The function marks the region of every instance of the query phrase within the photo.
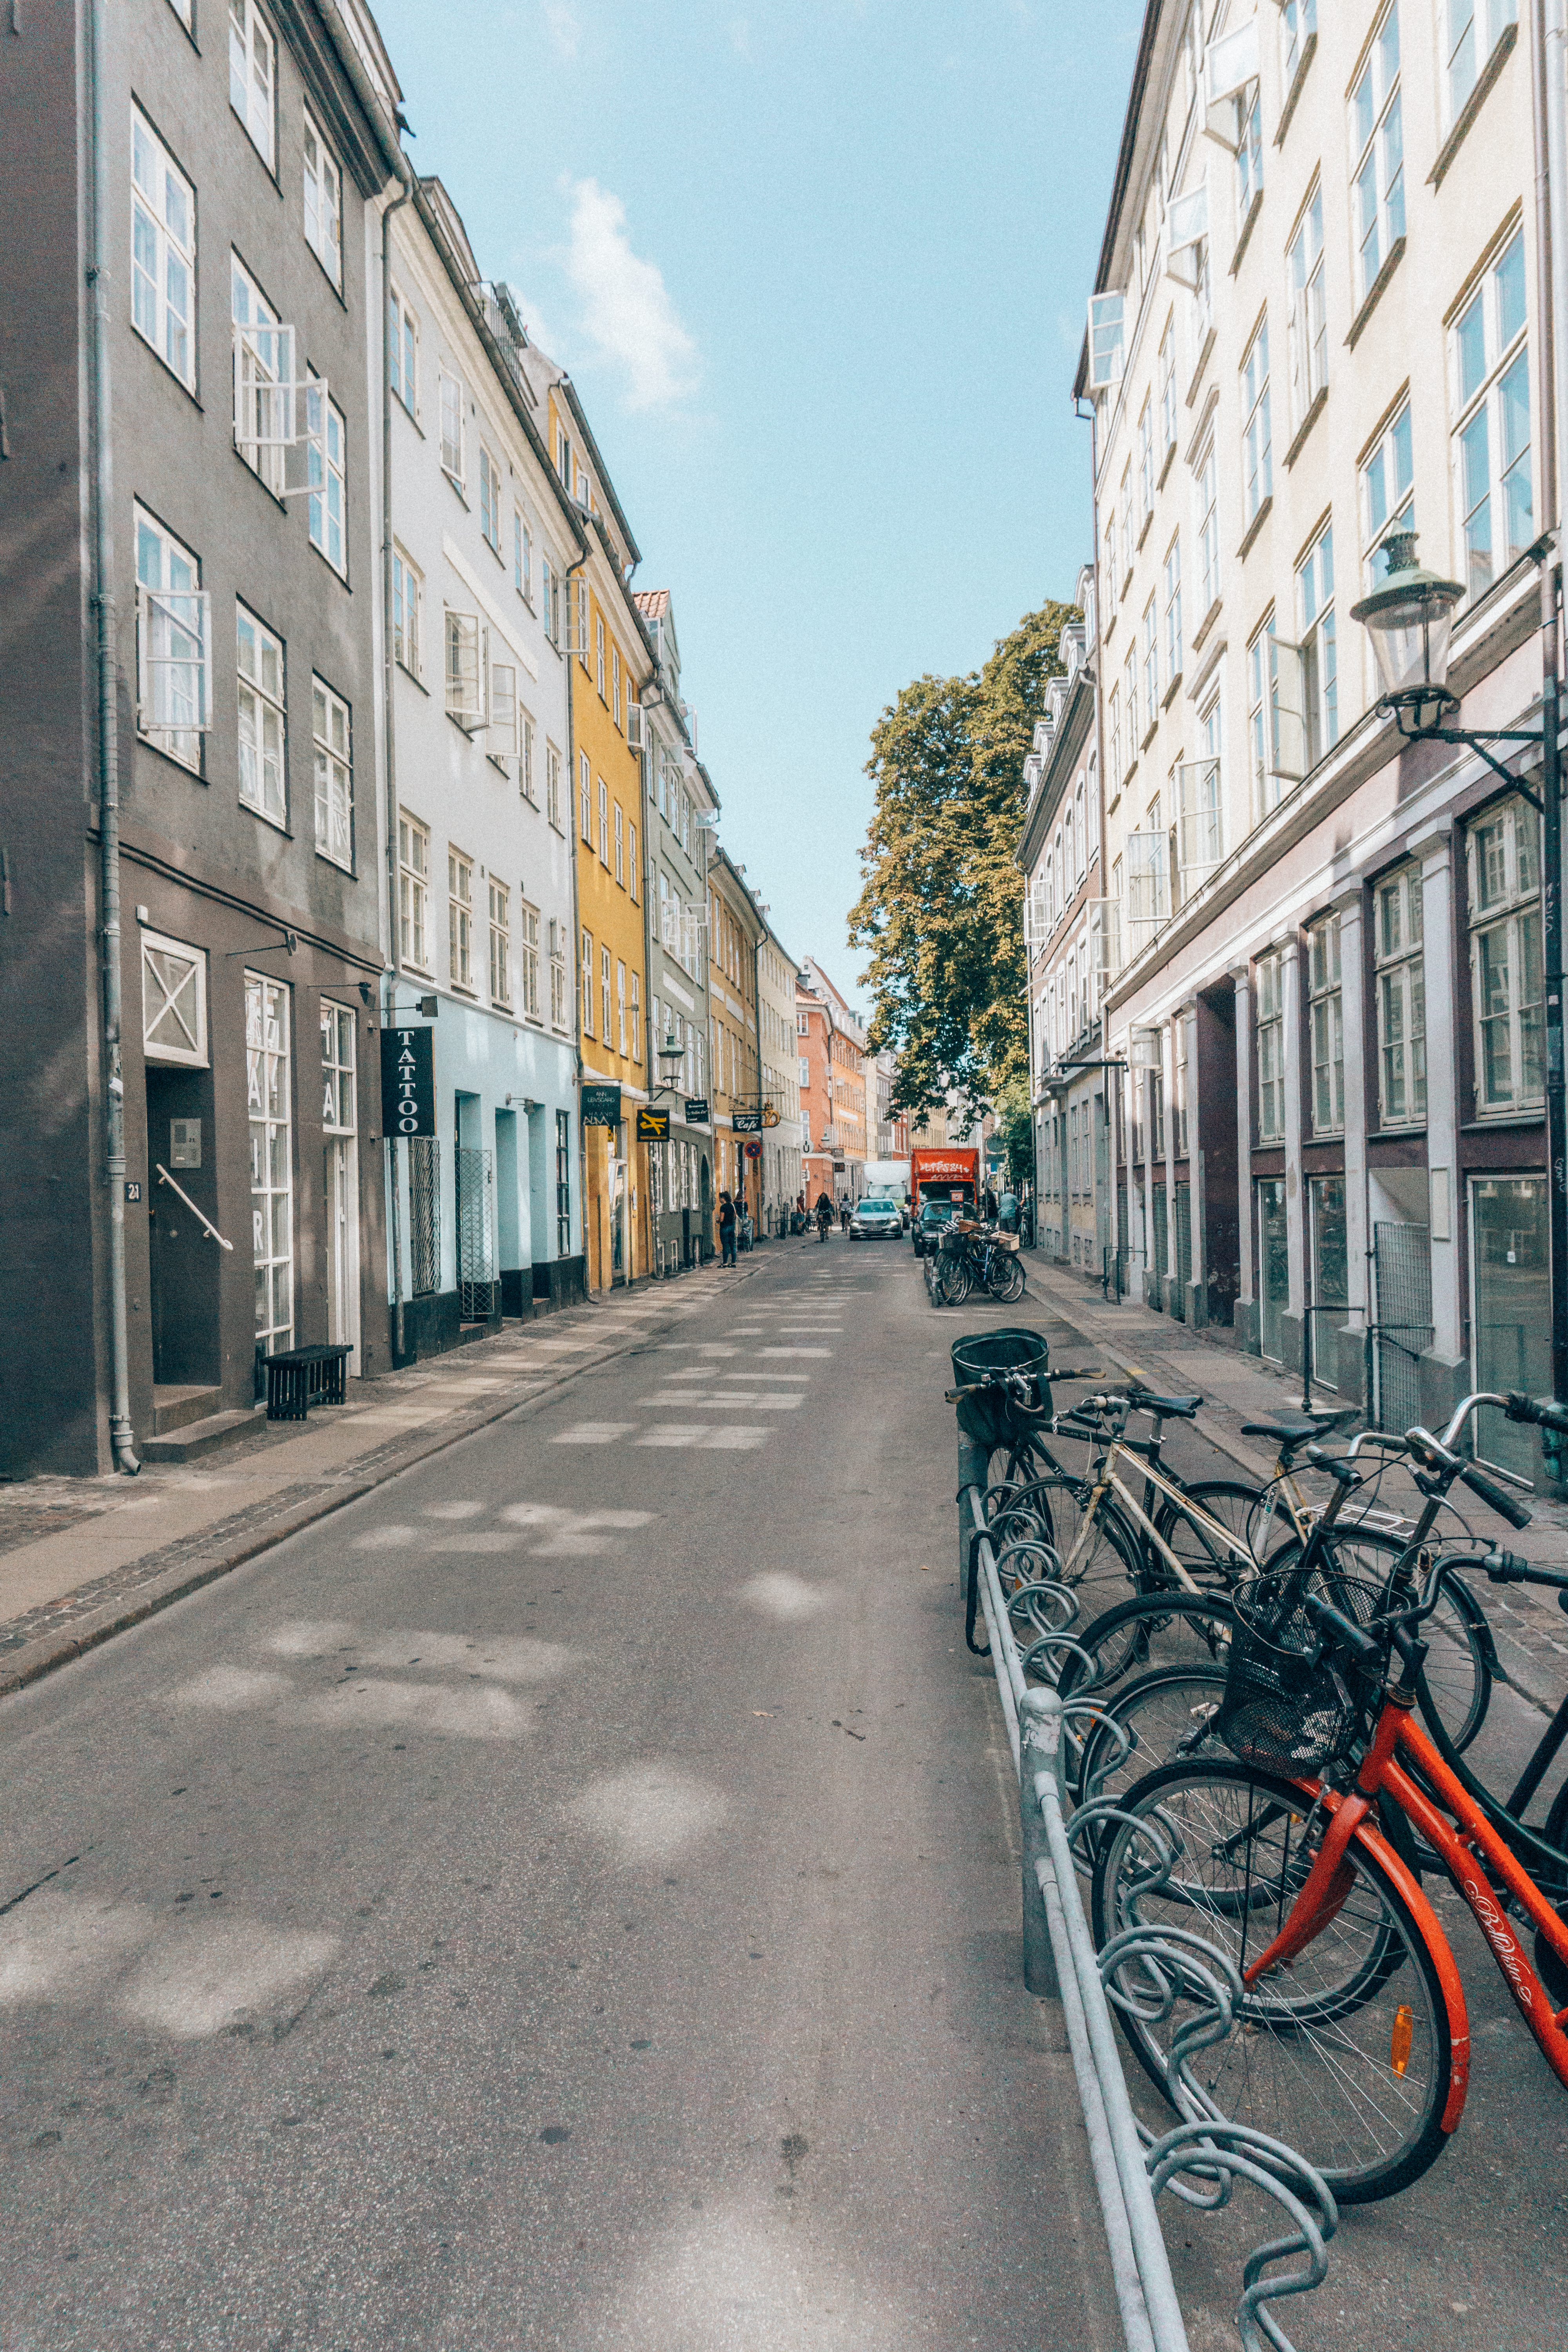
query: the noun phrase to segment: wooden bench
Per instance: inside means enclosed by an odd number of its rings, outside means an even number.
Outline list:
[[[346,1397],[346,1361],[353,1350],[348,1345],[313,1345],[276,1353],[264,1359],[267,1380],[267,1418],[270,1421],[304,1421],[311,1404],[343,1404]]]

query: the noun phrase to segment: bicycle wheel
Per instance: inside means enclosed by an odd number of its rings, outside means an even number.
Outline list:
[[[1085,1531],[1085,1518],[1090,1490],[1088,1485],[1059,1472],[1037,1478],[1011,1496],[993,1525],[995,1540],[1016,1541],[1035,1533],[1053,1548],[1060,1563],[1058,1580],[1069,1586],[1087,1585],[1092,1590],[1137,1585],[1142,1563],[1138,1537],[1107,1500],[1102,1499],[1094,1524]]]
[[[1460,1753],[1474,1740],[1485,1719],[1492,1689],[1494,1652],[1484,1609],[1453,1568],[1444,1567],[1439,1581],[1434,1614],[1423,1629],[1429,1649],[1417,1691],[1418,1706],[1430,1728],[1442,1732]],[[1332,1563],[1345,1575],[1385,1585],[1405,1548],[1402,1538],[1383,1531],[1353,1528],[1330,1529],[1324,1538]],[[1301,1547],[1294,1537],[1270,1556],[1270,1568],[1288,1567]],[[1324,1571],[1331,1581],[1332,1567]]]
[[[972,1285],[969,1269],[962,1259],[944,1253],[938,1255],[932,1287],[939,1304],[962,1305],[968,1297]]]
[[[1058,1686],[1062,1696],[1108,1693],[1133,1668],[1193,1666],[1225,1668],[1235,1616],[1226,1600],[1219,1596],[1174,1594],[1140,1594],[1116,1604],[1082,1628],[1074,1628],[1074,1639],[1089,1663],[1072,1652],[1067,1654]]]
[[[1166,1498],[1153,1518],[1158,1533],[1195,1582],[1228,1584],[1237,1573],[1247,1573],[1253,1561],[1247,1533],[1260,1491],[1237,1481],[1208,1480],[1183,1486],[1183,1503]],[[1211,1535],[1194,1515],[1197,1510],[1215,1520],[1229,1538],[1240,1558],[1227,1550],[1218,1536]],[[1153,1572],[1168,1571],[1168,1566],[1150,1546]]]
[[[1222,1664],[1191,1663],[1159,1666],[1099,1696],[1100,1718],[1079,1724],[1075,1778],[1075,1803],[1083,1804],[1097,1797],[1118,1798],[1135,1782],[1163,1764],[1200,1757],[1229,1760],[1228,1753],[1208,1729],[1224,1695],[1226,1677]]]
[[[1351,1884],[1343,1903],[1291,1964],[1248,1989],[1228,2036],[1188,2059],[1190,2075],[1223,2116],[1281,2137],[1321,2170],[1342,2204],[1373,2201],[1397,2192],[1426,2170],[1446,2143],[1442,2119],[1451,2084],[1452,2049],[1437,1958],[1393,1878],[1371,1851],[1353,1840],[1345,1858]],[[1132,1820],[1113,1824],[1096,1860],[1091,1903],[1097,1948],[1131,1927],[1195,1930],[1245,1971],[1279,1933],[1306,1878],[1325,1820],[1293,1782],[1234,1763],[1208,1760],[1167,1765],[1145,1776],[1121,1800]],[[1115,1994],[1122,2031],[1146,2073],[1167,2097],[1165,2059],[1175,2035],[1207,2004],[1132,1958],[1116,1973]],[[1152,1832],[1174,1846],[1169,1875],[1151,1884]]]
[[[987,1269],[987,1286],[992,1296],[1002,1303],[1014,1303],[1024,1296],[1026,1286],[1025,1270],[1019,1258],[1011,1253],[994,1254]]]

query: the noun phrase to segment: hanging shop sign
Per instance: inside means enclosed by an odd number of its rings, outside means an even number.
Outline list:
[[[736,1134],[760,1135],[763,1124],[763,1113],[759,1110],[736,1111],[731,1114],[731,1128]]]
[[[381,1032],[382,1127],[388,1139],[437,1136],[433,1033],[427,1028],[393,1027]]]
[[[585,1083],[582,1088],[582,1116],[584,1124],[618,1128],[622,1118],[620,1086],[615,1084]]]
[[[667,1109],[639,1107],[637,1116],[636,1131],[637,1139],[645,1141],[662,1141],[668,1139],[669,1129],[669,1114]]]
[[[710,1107],[707,1098],[703,1097],[687,1098],[685,1105],[685,1120],[689,1125],[707,1125],[710,1120]]]

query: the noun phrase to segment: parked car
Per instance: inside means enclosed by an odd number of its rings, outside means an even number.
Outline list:
[[[902,1223],[897,1200],[885,1196],[865,1196],[856,1203],[850,1219],[849,1233],[851,1239],[875,1237],[901,1237]]]
[[[899,1192],[879,1188],[865,1194],[864,1199],[890,1203],[899,1213],[900,1234],[909,1232],[910,1223],[910,1209],[907,1197]]]
[[[912,1241],[915,1256],[922,1257],[929,1248],[934,1250],[938,1245],[942,1231],[963,1204],[949,1199],[928,1199],[922,1202],[913,1228]]]

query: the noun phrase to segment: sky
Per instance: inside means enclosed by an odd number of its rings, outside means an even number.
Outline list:
[[[910,680],[975,668],[1022,614],[1052,596],[1068,599],[1090,543],[1089,435],[1069,398],[1142,13],[1142,0],[1099,0],[1089,12],[1052,0],[375,0],[404,97],[416,169],[446,183],[485,274],[512,285],[535,340],[572,373],[642,556],[636,586],[669,589],[700,751],[721,800],[721,839],[757,889],[787,950],[816,959],[868,1011],[846,930],[874,793],[865,770],[872,726]]]

